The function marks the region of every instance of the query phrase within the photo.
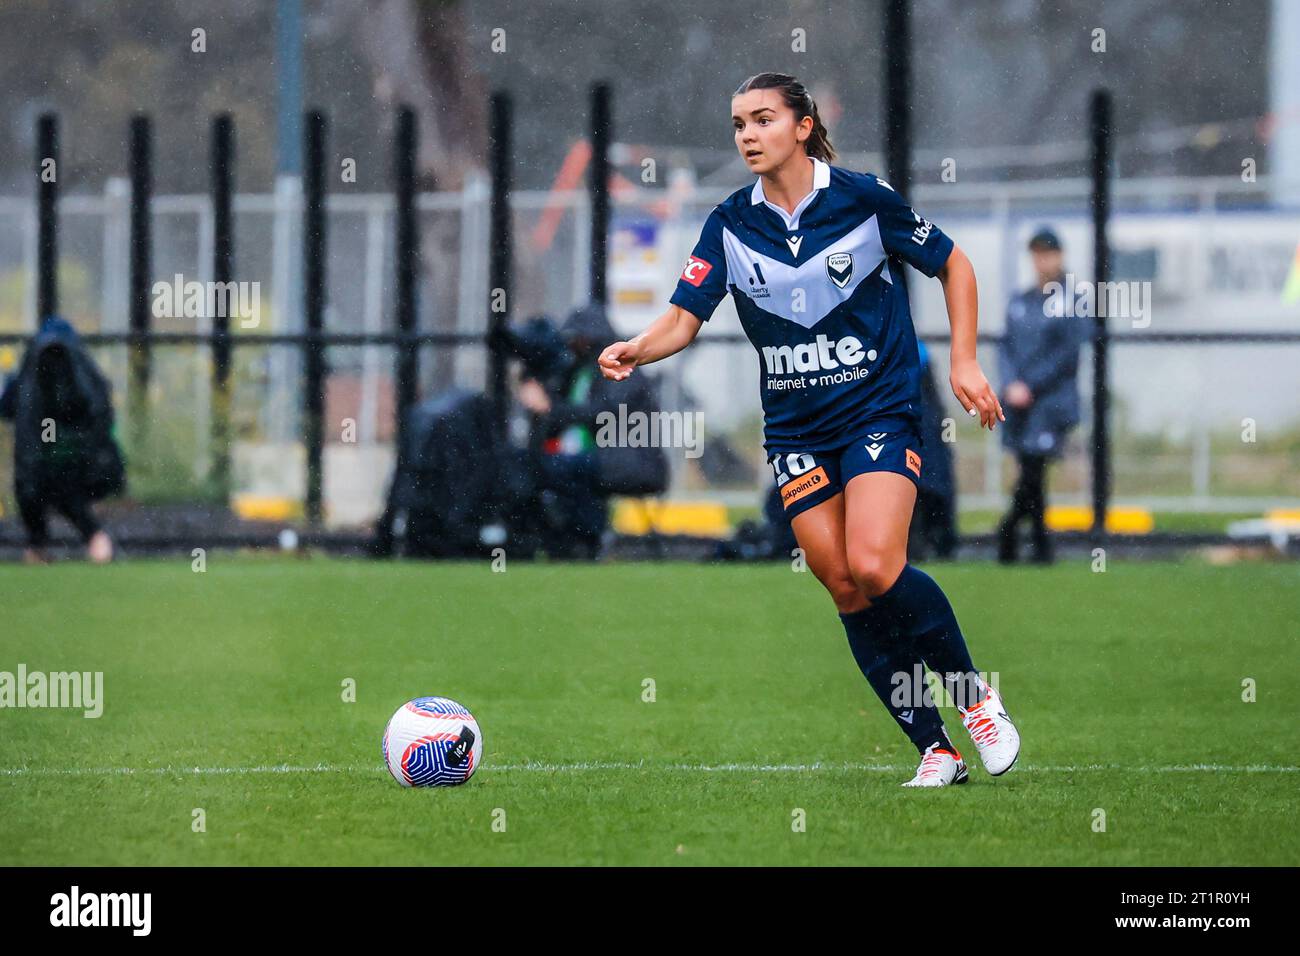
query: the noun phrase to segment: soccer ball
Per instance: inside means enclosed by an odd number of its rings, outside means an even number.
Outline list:
[[[382,749],[385,764],[396,781],[404,787],[451,786],[466,782],[478,768],[482,753],[482,734],[473,716],[460,704],[447,698],[430,696],[411,700],[398,709],[389,721],[383,736]]]

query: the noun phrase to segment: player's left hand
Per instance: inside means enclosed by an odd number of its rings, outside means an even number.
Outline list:
[[[994,392],[975,359],[969,359],[953,363],[950,375],[950,384],[954,394],[971,416],[978,415],[981,426],[992,430],[997,421],[1006,421],[1002,408]]]

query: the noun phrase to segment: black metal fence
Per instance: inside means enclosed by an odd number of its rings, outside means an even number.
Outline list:
[[[496,404],[498,425],[504,429],[508,399],[505,355],[490,349],[492,330],[510,322],[513,260],[510,198],[512,177],[511,100],[499,91],[490,99],[490,235],[487,249],[489,302],[484,302],[486,333],[427,332],[419,330],[417,294],[422,252],[416,212],[418,130],[413,109],[399,108],[393,141],[395,312],[395,332],[343,333],[325,331],[327,233],[325,212],[328,121],[320,112],[307,112],[303,129],[303,332],[233,336],[228,312],[214,315],[210,333],[154,330],[150,298],[154,258],[150,222],[153,191],[153,129],[148,116],[131,119],[129,141],[130,199],[129,311],[127,331],[86,334],[88,345],[125,345],[129,351],[127,402],[134,441],[142,441],[150,420],[145,409],[154,349],[169,346],[207,346],[211,355],[211,478],[220,494],[230,492],[232,350],[249,346],[295,349],[301,354],[302,434],[307,466],[305,515],[314,524],[321,518],[326,350],[334,346],[380,346],[393,349],[396,429],[400,432],[404,411],[416,400],[422,348],[471,348],[490,350],[485,388]],[[1148,346],[1170,343],[1300,344],[1300,332],[1125,332],[1109,330],[1105,316],[1096,317],[1092,339],[1093,418],[1091,438],[1091,487],[1095,536],[1104,530],[1110,495],[1110,459],[1108,351],[1111,342]],[[590,299],[604,302],[607,290],[612,92],[607,84],[592,87],[589,132],[593,152],[588,181],[590,208]],[[59,307],[56,266],[59,255],[57,178],[47,173],[59,156],[59,130],[56,116],[44,115],[37,120],[37,315],[56,315]],[[214,233],[212,275],[216,283],[232,283],[239,273],[234,237],[235,125],[228,113],[212,119],[209,164]],[[1093,248],[1097,283],[1110,275],[1109,224],[1113,113],[1109,95],[1100,89],[1091,100]],[[890,178],[905,192],[909,176],[908,80],[907,43],[890,43],[887,146]],[[704,347],[745,342],[744,335],[710,334],[697,340]],[[889,4],[894,30],[906,34],[906,4]],[[0,344],[25,342],[27,334],[0,333]],[[927,342],[947,342],[945,335],[925,335]],[[985,334],[979,342],[994,345],[999,337]]]

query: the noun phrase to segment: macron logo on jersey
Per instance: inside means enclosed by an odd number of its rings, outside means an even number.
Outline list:
[[[712,269],[712,265],[708,262],[691,255],[688,259],[682,274],[681,279],[695,287],[699,287]]]

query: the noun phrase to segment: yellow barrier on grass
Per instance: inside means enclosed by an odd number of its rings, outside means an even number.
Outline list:
[[[1106,531],[1115,534],[1147,534],[1155,528],[1152,513],[1146,509],[1130,507],[1112,507],[1107,510]],[[1085,506],[1049,506],[1045,518],[1048,529],[1055,531],[1091,531],[1093,519],[1093,509]]]
[[[650,499],[622,498],[616,500],[612,521],[613,529],[621,534],[639,536],[651,533],[705,537],[728,537],[732,532],[725,505],[713,502],[661,501]]]
[[[235,496],[232,503],[232,509],[241,519],[253,521],[282,521],[301,516],[301,504],[290,498],[244,494]]]

